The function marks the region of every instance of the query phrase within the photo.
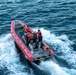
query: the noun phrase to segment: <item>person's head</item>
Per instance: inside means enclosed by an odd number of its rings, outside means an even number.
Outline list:
[[[40,30],[37,31],[40,32]]]

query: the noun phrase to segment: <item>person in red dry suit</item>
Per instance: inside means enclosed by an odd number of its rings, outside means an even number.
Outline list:
[[[42,34],[40,30],[39,29],[37,33],[38,43],[38,47],[41,48],[43,47],[42,38]]]
[[[34,34],[30,32],[27,36],[28,40],[28,45],[32,40],[33,42],[34,37]]]
[[[42,34],[40,30],[38,30],[37,35],[39,42],[42,42]]]
[[[30,32],[31,30],[32,29],[28,26],[24,25],[24,26],[26,33]]]

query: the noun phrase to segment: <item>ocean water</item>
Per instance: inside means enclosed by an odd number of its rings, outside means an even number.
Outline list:
[[[76,75],[76,0],[1,0],[0,3],[0,75]],[[33,65],[27,63],[26,59],[19,55],[15,47],[13,38],[12,37],[10,31],[11,21],[14,20],[20,20],[24,22],[26,24],[33,28],[35,31],[39,29],[42,31],[43,39],[44,41],[45,39],[46,43],[50,45],[55,53],[55,60],[58,62],[56,62],[52,60],[51,59],[47,61],[43,61],[38,65],[33,66]]]

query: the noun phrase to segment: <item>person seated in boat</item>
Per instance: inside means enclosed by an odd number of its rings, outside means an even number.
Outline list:
[[[32,33],[34,34],[33,43],[33,47],[34,49],[38,48],[37,36],[37,33],[36,32]]]
[[[24,38],[26,42],[25,42],[28,47],[28,41],[29,43],[28,37],[29,31],[28,33],[24,33]]]
[[[25,26],[24,24],[24,26],[26,33],[31,32],[31,28],[29,26]]]
[[[28,46],[30,42],[33,41],[34,37],[34,34],[30,32],[29,33],[27,36],[28,40]]]
[[[33,43],[36,43],[37,37],[37,36],[36,32],[32,33],[34,34]]]

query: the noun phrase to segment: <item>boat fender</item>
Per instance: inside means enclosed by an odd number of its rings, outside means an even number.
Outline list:
[[[44,52],[49,52],[50,48],[51,47],[47,46],[44,48]]]

